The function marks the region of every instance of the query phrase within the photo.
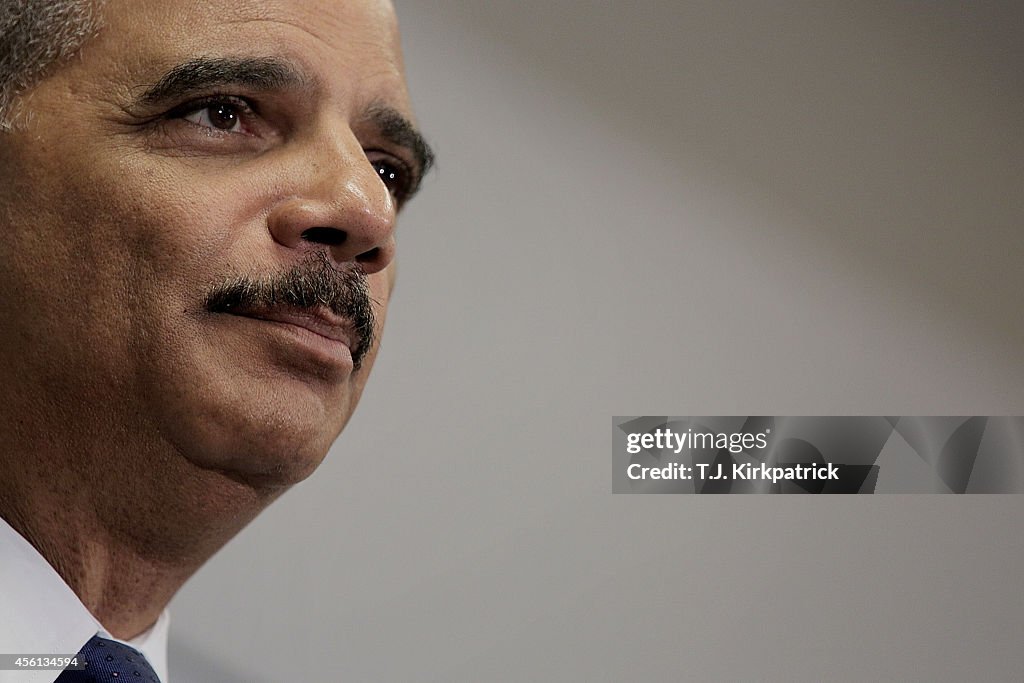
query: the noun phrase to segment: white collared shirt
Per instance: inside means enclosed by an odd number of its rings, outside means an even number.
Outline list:
[[[169,618],[166,609],[151,628],[133,640],[125,641],[112,637],[81,602],[77,596],[40,553],[0,517],[0,653],[31,655],[75,655],[95,634],[122,642],[143,653],[162,683],[167,683],[167,646]],[[0,683],[52,683],[62,671],[20,671],[0,670]]]

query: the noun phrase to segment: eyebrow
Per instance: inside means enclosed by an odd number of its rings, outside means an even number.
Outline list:
[[[308,79],[288,62],[268,57],[256,58],[197,58],[175,66],[155,84],[147,88],[137,100],[143,104],[155,104],[187,95],[197,90],[227,86],[244,86],[260,90],[276,90],[309,87]]]
[[[150,106],[187,96],[198,90],[242,86],[262,91],[311,88],[310,79],[288,61],[270,57],[224,57],[220,58],[196,58],[173,67],[153,85],[148,87],[137,99],[138,104]],[[376,128],[382,137],[395,145],[409,150],[418,165],[415,184],[409,194],[414,194],[423,178],[434,164],[435,154],[423,136],[406,116],[393,107],[377,100],[367,109],[362,119]]]

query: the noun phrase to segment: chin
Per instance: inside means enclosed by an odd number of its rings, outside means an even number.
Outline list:
[[[325,432],[323,424],[285,424],[262,424],[250,425],[248,431],[221,435],[217,438],[201,439],[197,449],[187,456],[192,463],[204,469],[221,472],[233,480],[259,487],[277,488],[290,486],[302,481],[312,474],[322,462],[340,430]]]
[[[348,420],[356,400],[346,392],[338,392],[326,397],[304,386],[292,386],[293,391],[274,391],[272,397],[255,391],[245,396],[205,396],[201,407],[194,404],[192,410],[176,411],[166,416],[164,433],[178,454],[200,470],[222,474],[235,481],[259,488],[278,489],[296,484],[310,476],[321,463]]]

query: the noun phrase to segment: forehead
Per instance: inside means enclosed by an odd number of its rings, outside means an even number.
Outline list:
[[[105,0],[102,10],[103,29],[87,50],[89,58],[105,62],[110,74],[124,82],[113,86],[135,87],[174,66],[197,57],[252,56],[278,56],[301,66],[312,81],[348,101],[381,101],[407,112],[409,108],[396,20],[391,2],[382,0]]]

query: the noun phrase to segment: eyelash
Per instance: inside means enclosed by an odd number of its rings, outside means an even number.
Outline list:
[[[198,100],[193,100],[170,110],[163,117],[168,120],[182,120],[207,132],[208,135],[224,135],[253,134],[210,126],[186,120],[191,115],[220,106],[227,106],[234,110],[238,121],[245,127],[247,121],[252,122],[258,115],[256,108],[248,101],[240,97],[229,95],[212,95]],[[370,154],[387,152],[372,150],[366,150],[368,160],[396,201],[400,204],[412,194],[417,183],[415,176],[407,163],[390,155],[386,158],[369,159]],[[382,166],[390,167],[389,174]],[[388,175],[396,176],[389,180]]]

